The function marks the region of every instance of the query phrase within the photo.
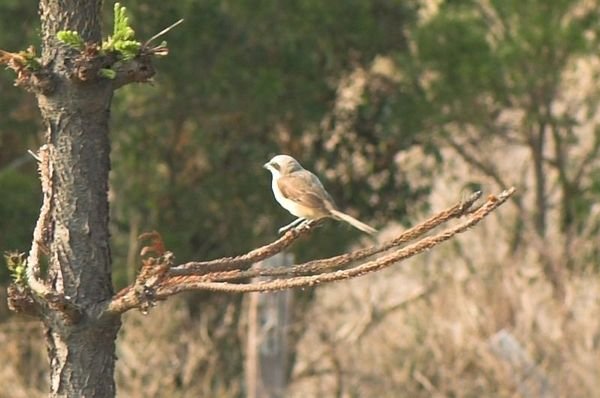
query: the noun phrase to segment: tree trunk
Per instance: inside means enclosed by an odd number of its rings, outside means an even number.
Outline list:
[[[533,161],[535,192],[535,202],[536,206],[534,216],[536,231],[541,238],[544,238],[546,234],[546,216],[547,212],[546,193],[546,177],[544,167],[544,155],[546,123],[540,121],[537,132],[533,131],[530,134],[530,149]]]
[[[288,337],[291,326],[291,309],[293,296],[290,290],[265,293],[252,292],[248,297],[248,327],[245,370],[246,374],[246,397],[251,398],[271,398],[284,397],[287,385],[287,374],[290,346]],[[282,266],[290,266],[294,264],[294,256],[286,253],[280,253],[260,263],[260,267],[265,269]],[[273,278],[255,278],[256,282]]]
[[[37,99],[46,128],[45,139],[49,150],[52,173],[51,180],[51,224],[49,228],[49,275],[52,285],[57,292],[63,293],[80,315],[75,318],[66,317],[54,309],[46,308],[42,314],[47,330],[47,340],[51,371],[51,397],[110,397],[115,395],[114,371],[115,359],[115,339],[120,326],[120,317],[99,318],[101,305],[112,297],[111,265],[108,224],[109,215],[108,200],[109,147],[108,126],[113,87],[108,79],[95,79],[89,82],[78,82],[70,78],[69,73],[72,68],[72,51],[57,41],[56,33],[61,30],[76,30],[86,42],[99,42],[101,38],[101,0],[41,0],[40,5],[43,43],[42,62],[52,68],[55,89],[49,94],[38,94]]]

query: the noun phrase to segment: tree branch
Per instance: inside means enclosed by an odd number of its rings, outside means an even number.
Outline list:
[[[186,263],[170,270],[163,258],[171,253],[166,252],[149,264],[146,259],[134,285],[126,288],[117,294],[107,306],[105,314],[118,314],[133,308],[141,308],[144,312],[149,307],[143,303],[148,291],[154,300],[163,300],[176,293],[192,290],[205,290],[238,293],[257,291],[269,291],[308,286],[361,276],[390,266],[395,263],[418,254],[433,247],[474,226],[508,199],[516,191],[512,187],[497,196],[489,196],[482,206],[466,215],[466,220],[456,226],[435,235],[423,238],[415,243],[382,256],[376,259],[362,263],[348,269],[340,269],[349,264],[389,250],[403,243],[416,238],[451,219],[465,214],[481,194],[476,192],[463,202],[456,204],[383,244],[326,259],[312,261],[292,267],[281,267],[270,270],[253,269],[246,271],[244,267],[278,253],[287,247],[300,236],[308,232],[312,228],[289,231],[276,241],[240,256],[223,258],[205,262]],[[238,284],[225,282],[225,280],[248,278],[256,276],[284,276],[280,279]],[[161,252],[162,246],[155,245],[153,251]],[[148,284],[148,275],[154,275],[152,283]],[[139,291],[146,292],[141,297]],[[310,272],[315,275],[302,275]]]
[[[150,82],[155,73],[152,61],[154,57],[167,55],[168,51],[165,42],[153,47],[149,45],[155,39],[165,34],[184,21],[181,19],[153,36],[143,44],[131,38],[121,39],[122,46],[118,46],[119,41],[112,37],[102,43],[80,43],[76,41],[72,43],[68,41],[68,36],[64,39],[67,44],[78,46],[79,54],[75,60],[73,77],[81,81],[91,81],[103,78],[107,78],[113,80],[113,89],[115,90],[127,84],[134,83]],[[137,44],[137,48],[124,48],[123,44]]]
[[[113,80],[113,89],[117,89],[125,85],[132,83],[138,83],[149,82],[155,73],[151,57],[147,55],[141,55],[143,56],[136,57],[130,60],[117,63],[112,68],[116,74],[115,78]]]
[[[42,247],[47,248],[48,240],[48,231],[51,219],[52,178],[53,170],[50,160],[49,147],[44,144],[39,150],[37,155],[39,171],[42,189],[43,199],[39,217],[34,230],[32,244],[26,264],[26,278],[29,289],[36,295],[40,297],[46,297],[52,295],[51,289],[39,280],[40,267],[39,264],[40,252]]]
[[[576,186],[580,186],[581,182],[583,176],[587,174],[589,166],[593,164],[594,160],[598,159],[598,153],[600,150],[600,131],[595,130],[594,135],[594,140],[592,146],[587,154],[584,156],[579,165],[576,169],[572,182]]]
[[[43,198],[40,214],[34,230],[32,244],[25,266],[25,284],[21,286],[11,286],[8,290],[9,305],[14,311],[31,314],[36,312],[41,307],[46,306],[54,309],[63,315],[63,319],[67,322],[74,323],[80,318],[81,312],[68,297],[55,291],[40,279],[40,256],[43,252],[47,252],[51,235],[51,221],[53,188],[52,183],[53,171],[49,146],[43,145],[35,157],[38,162]]]
[[[244,284],[235,284],[224,282],[205,282],[206,278],[193,276],[169,278],[158,288],[157,297],[166,297],[186,290],[205,290],[235,293],[242,293],[256,291],[273,291],[296,287],[313,286],[317,284],[352,278],[360,276],[386,268],[395,263],[418,254],[433,247],[474,226],[490,213],[502,204],[516,191],[512,188],[501,193],[498,197],[490,196],[484,205],[468,216],[467,220],[454,227],[432,236],[424,238],[413,244],[371,261],[358,265],[351,269],[328,272],[316,275],[292,277],[288,278]]]
[[[14,85],[25,88],[27,91],[47,95],[53,91],[55,86],[53,76],[47,68],[41,65],[36,57],[36,53],[34,47],[30,46],[27,50],[16,53],[8,52],[0,49],[0,65],[5,64],[17,74]]]
[[[378,246],[373,246],[325,259],[315,260],[291,267],[275,267],[267,269],[239,270],[234,270],[217,273],[211,273],[210,280],[215,281],[221,281],[250,278],[265,276],[296,276],[326,270],[333,267],[337,268],[391,249],[416,238],[428,232],[448,220],[464,215],[481,195],[479,190],[465,200],[433,216],[429,219],[405,231],[398,236]],[[197,269],[189,268],[184,264],[170,271],[169,276],[188,275],[203,275],[207,272],[199,273]],[[257,262],[264,258],[252,261]],[[277,253],[273,253],[269,257]]]
[[[479,159],[474,155],[468,152],[466,148],[461,144],[457,142],[452,138],[450,134],[443,137],[444,141],[448,143],[465,161],[475,167],[486,175],[490,177],[493,181],[497,183],[500,188],[504,190],[508,188],[508,184],[504,181],[494,166],[490,164],[486,164],[484,160]]]
[[[162,241],[157,233],[150,234],[154,240],[152,245],[142,249],[142,256],[148,252],[154,252],[160,255],[159,259],[151,258],[152,262],[143,261],[142,268],[134,284],[123,289],[115,295],[105,311],[105,315],[122,313],[133,308],[139,308],[145,311],[152,306],[157,299],[154,290],[160,283],[164,282],[173,270],[184,271],[191,270],[198,276],[206,274],[211,275],[225,272],[236,269],[239,271],[254,263],[273,256],[287,248],[300,237],[307,234],[313,227],[290,230],[276,241],[235,257],[227,257],[201,262],[192,262],[181,265],[176,268],[171,268],[173,256],[170,252],[165,253]],[[166,260],[164,256],[169,256]],[[168,262],[168,266],[163,265]]]
[[[185,275],[200,275],[231,270],[240,270],[244,267],[271,257],[284,250],[302,236],[308,234],[312,227],[297,229],[291,229],[274,242],[252,250],[245,254],[233,257],[227,257],[201,262],[190,262],[177,266],[170,271],[170,276]]]
[[[74,60],[71,78],[84,82],[94,81],[100,79],[111,79],[115,90],[127,84],[136,83],[149,82],[154,75],[155,71],[152,63],[153,57],[153,53],[142,48],[137,56],[130,59],[121,59],[118,53],[101,51],[98,44],[90,43],[85,46]]]

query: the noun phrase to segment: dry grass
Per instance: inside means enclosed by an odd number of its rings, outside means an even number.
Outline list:
[[[557,301],[539,266],[522,258],[505,257],[494,225],[486,224],[481,233],[462,236],[459,244],[446,245],[406,264],[402,269],[393,268],[370,276],[319,288],[316,301],[309,316],[311,322],[299,346],[289,394],[293,397],[368,396],[395,397],[495,396],[499,397],[536,396],[542,379],[546,379],[555,397],[592,397],[600,386],[600,283],[594,275],[568,274],[565,281],[566,293],[564,301]],[[190,315],[182,300],[173,299],[159,305],[148,317],[135,312],[126,315],[118,346],[117,378],[120,396],[166,397],[233,396],[242,388],[241,382],[231,385],[218,384],[219,356],[215,355],[214,331],[208,330],[208,324]],[[14,319],[0,327],[0,360],[7,365],[0,367],[0,383],[12,386],[9,394],[0,395],[13,398],[45,396],[47,364],[41,328],[35,323]],[[523,353],[535,366],[533,373],[512,364],[492,349],[491,338],[502,329],[508,332],[521,344]],[[230,319],[222,324],[237,333],[236,320]]]
[[[229,355],[235,356],[242,337],[238,330],[239,306],[235,303],[228,303],[224,300],[214,299],[208,309],[205,305],[201,319],[192,312],[182,297],[175,297],[154,309],[148,317],[134,310],[124,316],[124,325],[119,336],[117,351],[117,382],[119,396],[170,397],[228,397],[237,396],[241,390],[241,376],[239,382],[227,383],[223,380],[231,377],[231,373],[239,373],[239,369],[225,369],[232,359]]]
[[[304,336],[299,344],[288,396],[294,397],[352,397],[356,396],[467,397],[491,396],[498,397],[537,396],[546,388],[546,396],[567,397],[590,397],[600,388],[600,283],[587,254],[596,246],[583,240],[575,257],[566,258],[561,248],[564,238],[551,222],[547,239],[541,242],[526,227],[522,244],[516,252],[510,248],[513,226],[518,216],[516,207],[507,205],[471,232],[395,267],[368,276],[318,288]],[[124,326],[118,341],[117,381],[119,396],[169,397],[233,397],[243,391],[241,369],[226,369],[224,364],[243,363],[243,358],[233,358],[244,340],[243,318],[239,305],[216,298],[215,305],[204,305],[202,317],[193,314],[182,299],[172,298],[156,307],[148,317],[132,311],[124,316]],[[48,365],[43,344],[43,332],[37,322],[14,318],[0,326],[0,362],[0,384],[12,388],[0,391],[0,397],[45,397]],[[461,176],[480,177],[449,152],[446,176],[436,176],[431,202],[435,210],[451,203],[464,180]],[[540,252],[562,269],[564,296],[557,297],[543,270]],[[512,359],[492,346],[502,335],[512,340]],[[508,168],[518,163],[520,152],[509,150],[516,160],[497,164]],[[391,227],[383,233],[393,237],[398,231]],[[223,383],[226,372],[233,382]],[[527,178],[518,185],[528,187]],[[423,214],[415,214],[415,219],[424,219]]]
[[[600,282],[589,275],[567,275],[565,301],[555,300],[551,286],[538,266],[498,255],[500,247],[474,254],[465,253],[466,248],[472,248],[484,234],[461,237],[460,244],[448,245],[432,252],[427,258],[413,259],[407,268],[386,270],[383,274],[320,289],[311,315],[311,326],[300,345],[290,396],[379,396],[383,397],[478,396],[540,396],[540,390],[546,388],[549,396],[572,397],[593,397],[600,385]],[[512,362],[492,348],[493,337],[501,330],[519,342],[521,351],[517,354],[530,360],[529,369]],[[487,242],[491,249],[497,237],[490,226]]]
[[[40,323],[35,320],[25,320],[14,317],[0,325],[0,362],[3,366],[0,366],[0,398],[34,398],[47,396],[49,373],[49,365],[44,346],[43,330]]]

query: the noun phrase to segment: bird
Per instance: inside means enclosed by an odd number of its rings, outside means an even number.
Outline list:
[[[331,218],[344,221],[363,232],[373,235],[377,230],[338,209],[334,201],[315,174],[303,168],[297,160],[288,155],[281,154],[275,156],[262,166],[272,173],[272,188],[275,198],[279,204],[297,218],[291,223],[279,229],[279,233],[285,232],[293,227],[307,225],[325,218]]]

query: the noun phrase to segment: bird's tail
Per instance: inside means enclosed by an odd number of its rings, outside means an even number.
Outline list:
[[[349,215],[334,209],[330,209],[331,212],[334,217],[340,220],[344,221],[348,223],[354,227],[364,232],[372,235],[376,233],[377,230],[366,224],[360,221]]]

